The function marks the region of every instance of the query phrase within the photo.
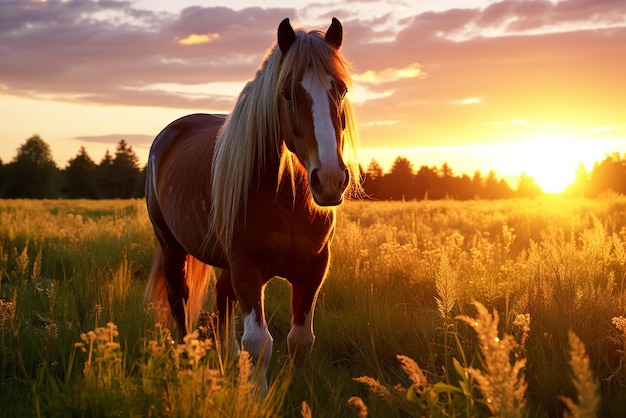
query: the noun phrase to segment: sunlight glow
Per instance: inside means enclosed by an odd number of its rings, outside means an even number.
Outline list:
[[[547,193],[560,193],[575,181],[575,172],[579,164],[586,160],[586,144],[576,138],[558,134],[549,134],[532,139],[519,144],[515,148],[513,157],[519,165],[519,171],[524,172],[529,176],[535,179],[536,183]]]

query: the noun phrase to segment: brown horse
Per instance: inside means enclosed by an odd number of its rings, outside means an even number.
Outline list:
[[[352,111],[345,94],[350,85],[347,63],[339,51],[343,36],[341,23],[334,18],[327,32],[294,30],[286,18],[278,27],[277,42],[270,50],[254,78],[242,91],[230,116],[201,114],[186,116],[171,123],[155,139],[150,151],[146,183],[147,208],[158,241],[147,291],[149,297],[168,304],[178,330],[179,341],[185,335],[198,312],[207,286],[209,265],[224,269],[216,284],[217,311],[222,325],[238,301],[244,318],[242,344],[253,358],[263,393],[267,390],[266,369],[271,356],[272,340],[265,320],[263,299],[264,285],[275,275],[286,279],[292,284],[292,323],[287,339],[290,356],[296,364],[308,358],[314,341],[313,314],[318,292],[327,272],[335,223],[334,206],[340,204],[347,189],[360,192],[358,165],[355,156],[356,132]]]

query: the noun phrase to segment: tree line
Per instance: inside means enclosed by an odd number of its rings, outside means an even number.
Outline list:
[[[365,180],[363,186],[366,194],[375,200],[427,200],[450,199],[460,200],[483,199],[502,199],[516,197],[535,197],[544,193],[533,178],[522,174],[520,177],[517,190],[513,190],[504,179],[498,177],[492,169],[485,177],[479,170],[475,172],[472,177],[466,174],[455,176],[452,169],[446,162],[440,168],[423,165],[416,171],[410,161],[404,157],[398,156],[394,161],[388,173],[384,173],[379,163],[375,160],[371,161],[365,173]]]
[[[135,198],[144,196],[145,168],[140,168],[138,158],[130,145],[123,139],[119,140],[113,156],[107,150],[101,161],[97,165],[84,148],[80,148],[77,155],[68,161],[66,169],[59,169],[53,159],[50,147],[40,136],[34,135],[18,148],[16,157],[5,165],[0,159],[0,198],[32,198],[36,199],[73,198],[101,199],[126,198]]]
[[[591,172],[589,173],[581,163],[575,173],[575,180],[573,184],[569,186],[565,193],[573,195],[588,197],[596,197],[608,191],[624,195],[626,195],[626,153],[623,157],[617,152],[605,156],[604,160],[595,163]]]
[[[455,175],[449,165],[445,163],[439,168],[422,165],[418,170],[414,170],[412,163],[407,159],[399,156],[394,161],[388,173],[384,173],[379,163],[373,159],[367,168],[363,186],[367,195],[376,200],[423,200],[452,199],[459,200],[482,199],[501,199],[517,197],[531,198],[543,195],[543,191],[533,178],[523,173],[519,177],[517,189],[512,189],[504,179],[498,178],[495,172],[491,170],[485,177],[480,171],[476,171],[471,178],[468,174]],[[562,193],[569,196],[596,197],[609,191],[626,195],[626,154],[623,158],[619,153],[614,153],[597,162],[589,173],[581,163],[575,174],[575,181]]]
[[[108,150],[98,164],[90,157],[84,147],[80,148],[76,156],[69,160],[66,168],[60,169],[54,161],[50,147],[40,136],[34,135],[18,148],[17,154],[11,162],[4,164],[0,159],[0,198],[85,198],[90,199],[139,198],[144,196],[145,168],[140,167],[138,158],[130,145],[123,139],[118,142],[113,156]],[[415,171],[412,164],[407,158],[399,156],[394,161],[389,172],[385,173],[377,161],[372,160],[363,174],[363,186],[367,195],[375,200],[500,199],[516,197],[535,197],[544,194],[533,178],[521,173],[516,190],[512,189],[505,180],[500,178],[492,170],[485,176],[478,170],[471,177],[467,174],[455,175],[451,167],[445,163],[439,168],[424,165]],[[587,172],[582,163],[576,172],[576,179],[564,193],[570,195],[595,197],[609,190],[626,195],[626,156],[616,153],[606,156],[604,160],[595,164],[591,172]]]

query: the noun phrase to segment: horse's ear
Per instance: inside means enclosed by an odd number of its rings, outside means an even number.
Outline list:
[[[333,17],[332,22],[329,28],[326,33],[325,38],[327,41],[337,49],[339,49],[342,43],[343,33],[342,25],[339,20]]]
[[[279,25],[277,34],[278,40],[278,44],[280,48],[283,55],[286,54],[289,49],[296,40],[296,36],[294,31],[290,23],[289,18],[285,18]]]

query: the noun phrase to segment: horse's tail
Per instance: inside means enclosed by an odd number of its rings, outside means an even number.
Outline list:
[[[187,302],[186,314],[187,320],[186,320],[188,331],[191,331],[199,315],[208,287],[214,277],[214,272],[212,267],[198,260],[191,255],[187,255],[185,262],[185,273],[186,281],[189,291],[189,298]],[[158,321],[170,330],[176,329],[176,323],[173,318],[168,300],[167,287],[167,280],[163,268],[163,253],[160,245],[157,241],[152,266],[145,293],[145,297],[148,303],[153,303],[156,309]]]
[[[152,265],[145,293],[145,298],[148,303],[153,304],[156,309],[158,321],[170,330],[175,327],[175,322],[172,316],[168,301],[167,290],[167,283],[163,267],[163,253],[160,245],[157,241],[155,248]]]
[[[186,281],[189,291],[189,298],[187,302],[187,328],[190,333],[196,323],[199,316],[209,287],[211,283],[215,284],[215,273],[213,268],[192,256],[187,254],[185,264],[185,271]]]

